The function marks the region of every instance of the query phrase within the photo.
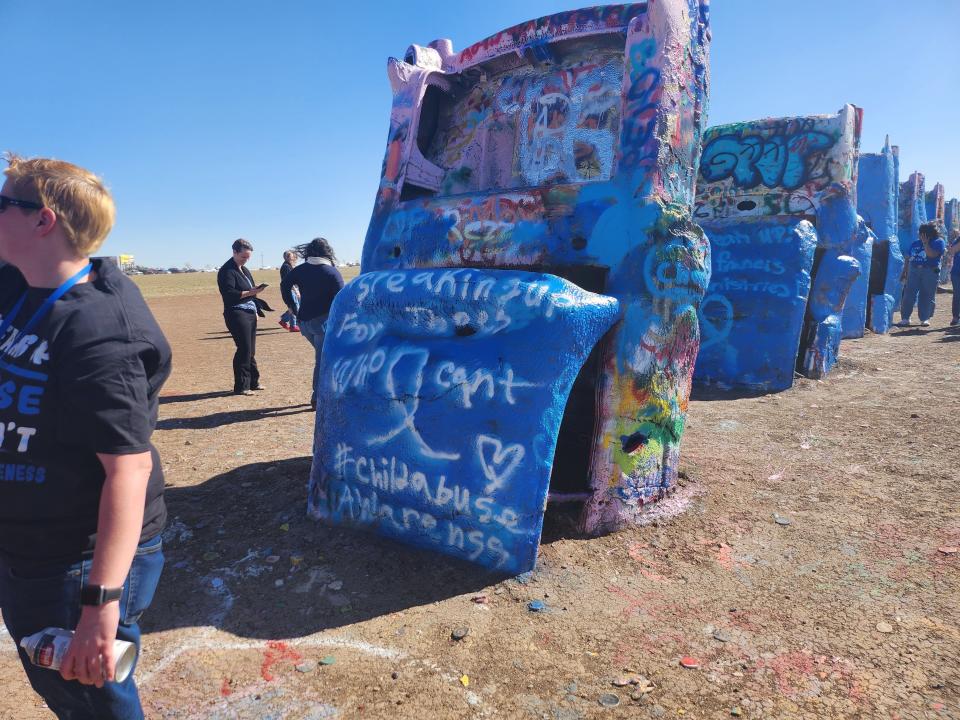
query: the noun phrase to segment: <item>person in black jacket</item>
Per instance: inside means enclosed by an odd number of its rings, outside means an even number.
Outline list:
[[[234,382],[233,393],[240,395],[253,395],[253,391],[265,389],[260,383],[260,374],[255,358],[257,315],[263,315],[262,310],[271,308],[256,296],[266,288],[265,284],[257,285],[245,265],[252,255],[253,245],[245,239],[238,239],[232,244],[233,256],[218,271],[218,287],[224,303],[224,321],[237,347],[233,360]]]
[[[299,288],[300,296],[298,319],[301,333],[315,348],[315,363],[312,382],[311,407],[316,410],[318,376],[327,318],[334,298],[344,284],[342,277],[335,265],[335,254],[325,238],[316,238],[309,243],[295,249],[306,262],[296,267],[286,274],[281,283],[281,295],[288,307],[293,309],[293,287]]]
[[[280,325],[291,332],[300,332],[297,315],[299,307],[299,291],[294,287],[293,296],[294,304],[283,313],[279,322]],[[296,265],[297,253],[291,250],[288,250],[283,253],[283,262],[280,267],[280,273],[281,281]]]

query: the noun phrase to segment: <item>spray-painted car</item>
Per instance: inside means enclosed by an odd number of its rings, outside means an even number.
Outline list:
[[[343,291],[332,308],[324,349],[310,503],[312,514],[336,522],[372,527],[382,534],[512,572],[534,565],[547,495],[554,500],[581,503],[581,527],[593,534],[637,520],[644,504],[663,496],[674,484],[698,337],[696,309],[709,281],[709,243],[690,217],[707,93],[708,6],[706,0],[651,0],[647,3],[598,7],[554,15],[509,28],[456,54],[447,40],[410,48],[403,59],[388,61],[393,100],[386,154],[358,279]]]
[[[761,120],[711,127],[705,133],[694,217],[703,226],[714,247],[712,282],[700,318],[705,339],[695,372],[695,382],[770,392],[791,387],[796,370],[813,379],[824,376],[836,362],[843,333],[843,309],[854,284],[863,273],[864,280],[848,324],[865,322],[866,282],[869,272],[871,239],[856,214],[857,165],[863,112],[849,104],[837,114]]]

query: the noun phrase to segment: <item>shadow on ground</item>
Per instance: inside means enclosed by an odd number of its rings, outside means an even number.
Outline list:
[[[289,330],[279,327],[258,327],[256,334],[258,336],[284,334],[289,333]],[[225,331],[208,332],[207,335],[212,337],[203,337],[198,339],[203,341],[220,340],[232,340],[232,337],[228,331],[224,330]]]
[[[307,457],[269,463],[253,463],[216,476],[199,486],[167,488],[166,494],[170,520],[164,534],[166,565],[157,594],[142,624],[145,632],[210,625],[242,637],[268,639],[300,637],[476,591],[505,578],[439,554],[417,550],[351,529],[329,527],[306,516],[306,486],[311,460]]]
[[[192,402],[201,400],[223,398],[232,395],[232,391],[214,391],[181,395],[161,395],[159,399],[159,405],[184,402]]]
[[[218,412],[203,416],[182,418],[165,418],[157,421],[156,430],[186,429],[195,430],[213,429],[232,424],[260,420],[266,418],[273,418],[313,411],[308,403],[301,405],[263,408],[261,407],[244,410]]]
[[[775,394],[780,391],[740,387],[724,388],[719,386],[694,383],[692,386],[690,399],[697,401],[724,401],[753,398],[762,397]]]

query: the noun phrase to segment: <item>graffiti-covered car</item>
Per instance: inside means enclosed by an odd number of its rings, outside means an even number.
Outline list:
[[[456,53],[448,40],[410,47],[404,58],[387,62],[393,100],[386,151],[359,277],[338,296],[330,315],[323,357],[309,508],[317,518],[376,529],[384,535],[515,573],[534,566],[546,500],[580,503],[582,528],[593,534],[636,521],[644,504],[662,497],[674,484],[698,337],[696,308],[709,282],[709,245],[690,217],[707,95],[708,6],[706,0],[663,0],[574,10],[517,25]]]

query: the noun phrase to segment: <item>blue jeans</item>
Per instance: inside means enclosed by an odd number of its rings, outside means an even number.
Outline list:
[[[313,372],[312,385],[311,404],[315,406],[317,399],[317,388],[319,384],[319,373],[322,350],[325,334],[325,329],[328,316],[324,315],[305,321],[301,321],[300,327],[301,333],[311,344],[314,348],[315,352],[315,362]]]
[[[280,322],[289,325],[293,326],[297,326],[297,316],[288,309],[281,315]]]
[[[9,567],[0,562],[0,604],[4,622],[19,650],[21,662],[34,689],[61,720],[140,720],[144,717],[132,672],[123,683],[106,683],[103,688],[64,680],[58,672],[33,666],[19,645],[20,639],[48,627],[75,629],[80,617],[80,590],[90,573],[92,558],[70,564],[53,567]],[[120,603],[120,621],[116,638],[136,644],[139,655],[141,633],[137,622],[152,600],[164,563],[161,538],[158,536],[139,545],[125,583]]]
[[[292,295],[294,303],[293,309],[288,308],[281,316],[280,321],[282,323],[286,323],[291,326],[298,327],[297,313],[299,312],[300,298],[298,293],[294,292]]]
[[[918,304],[919,319],[923,322],[928,320],[934,315],[936,292],[939,275],[939,269],[931,267],[919,267],[911,265],[903,292],[901,303],[901,319],[905,321],[910,320],[915,304]]]
[[[951,274],[952,292],[953,290],[952,301],[952,320],[956,321],[956,320],[960,319],[960,272],[953,271]]]

